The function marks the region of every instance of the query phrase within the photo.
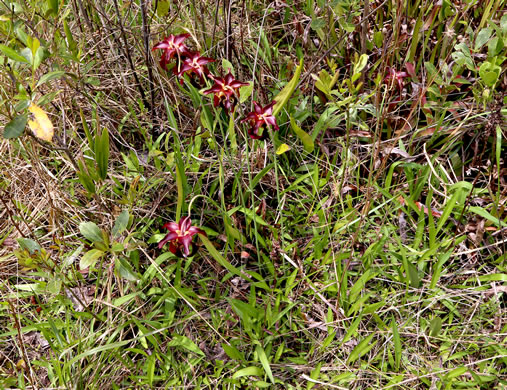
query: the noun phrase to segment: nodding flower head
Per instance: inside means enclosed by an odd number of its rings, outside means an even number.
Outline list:
[[[186,34],[174,35],[172,34],[165,38],[160,42],[155,45],[152,49],[153,50],[161,49],[163,52],[160,60],[160,64],[162,68],[167,70],[167,65],[171,60],[175,56],[180,59],[185,56],[190,52],[184,43],[183,44],[184,40],[190,36],[190,34]]]
[[[209,71],[206,64],[216,61],[214,59],[206,57],[202,57],[199,52],[192,52],[187,54],[187,56],[184,60],[178,72],[175,67],[175,71],[180,79],[180,83],[183,84],[183,77],[182,77],[185,73],[191,76],[195,73],[199,78],[200,84],[203,85],[205,76],[209,75]]]
[[[248,131],[248,135],[253,139],[259,139],[263,140],[268,136],[266,131],[267,126],[271,126],[275,130],[280,130],[276,122],[276,118],[272,114],[274,106],[276,102],[274,101],[267,105],[268,106],[263,107],[254,100],[254,111],[250,112],[241,122],[250,122],[250,127]]]
[[[240,87],[248,85],[248,83],[241,82],[237,80],[236,81],[230,71],[225,77],[212,77],[214,81],[213,87],[203,92],[205,94],[214,93],[214,105],[216,108],[219,104],[229,113],[233,112],[238,100],[238,91]]]
[[[168,231],[167,235],[159,242],[158,247],[161,248],[169,241],[169,250],[174,254],[178,256],[182,254],[184,258],[190,255],[190,246],[192,243],[193,236],[197,234],[201,234],[205,235],[205,232],[201,229],[191,225],[191,220],[188,216],[180,219],[179,223],[173,222],[166,223],[164,226]]]
[[[404,84],[404,79],[409,76],[407,72],[403,71],[398,71],[394,68],[388,66],[387,71],[388,73],[384,79],[384,82],[390,87],[395,84],[396,84],[397,89],[401,92],[403,88]]]

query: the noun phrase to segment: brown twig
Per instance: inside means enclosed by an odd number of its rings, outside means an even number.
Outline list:
[[[21,333],[21,326],[18,318],[16,314],[15,308],[12,302],[9,299],[8,303],[10,307],[12,316],[14,320],[14,325],[16,329],[19,343],[23,360],[25,361],[28,367],[28,377],[31,384],[33,388],[36,388],[32,374],[31,366],[30,366],[27,353],[24,344]]]
[[[141,84],[136,71],[130,52],[129,46],[125,30],[122,22],[117,0],[112,1],[114,4],[116,15],[118,19],[121,35],[124,42],[124,49],[127,60],[131,69],[133,73],[134,78],[138,87],[144,105],[151,110],[151,107],[146,98],[144,90]]]
[[[154,83],[152,69],[152,64],[149,47],[150,27],[147,21],[146,12],[146,0],[141,0],[141,11],[143,31],[143,38],[144,42],[145,56],[146,64],[148,72],[148,77],[150,86],[151,104],[150,111],[152,122],[154,118],[154,99],[155,101],[154,92]]]

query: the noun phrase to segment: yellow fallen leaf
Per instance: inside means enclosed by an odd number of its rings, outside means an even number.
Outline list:
[[[48,116],[44,110],[38,106],[32,103],[29,107],[29,111],[33,114],[35,120],[29,120],[28,122],[29,126],[34,133],[37,137],[46,141],[51,142],[54,134],[54,128],[52,123]]]
[[[276,153],[278,155],[280,155],[290,150],[291,150],[290,146],[286,145],[288,144],[283,143],[277,148]]]

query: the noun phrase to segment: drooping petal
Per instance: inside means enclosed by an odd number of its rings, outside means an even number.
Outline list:
[[[279,128],[277,124],[276,125],[276,120],[274,116],[268,116],[264,118],[266,123],[272,126],[273,126],[274,129],[278,130]]]
[[[184,235],[186,236],[179,237],[178,240],[181,243],[183,247],[183,254],[185,257],[189,255],[190,254],[190,250],[189,248],[192,241],[193,236],[191,235]]]
[[[181,219],[179,223],[181,233],[184,234],[187,232],[191,225],[191,220],[189,216],[186,216]]]
[[[165,49],[169,48],[169,45],[167,41],[165,40],[162,41],[153,46],[152,51],[159,49]]]
[[[192,235],[198,234],[202,234],[202,235],[206,236],[206,235],[205,231],[197,227],[193,226],[192,226],[188,229],[188,233],[190,233]]]
[[[167,242],[172,241],[178,238],[178,234],[175,232],[171,232],[167,234],[158,244],[159,249],[161,249]]]
[[[172,232],[177,232],[175,231],[179,230],[179,225],[175,222],[169,222],[163,225],[163,227],[169,231]]]
[[[267,115],[271,115],[272,114],[273,108],[276,103],[276,101],[272,101],[271,103],[263,108],[263,114]]]

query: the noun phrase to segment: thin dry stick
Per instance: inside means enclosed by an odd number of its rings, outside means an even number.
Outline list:
[[[346,31],[340,37],[311,67],[300,80],[295,88],[298,89],[305,81],[323,60],[339,45],[347,35]],[[388,0],[385,0],[373,10],[365,17],[363,19],[363,23],[369,19],[377,10],[379,8],[385,4]]]
[[[146,0],[141,0],[141,11],[143,31],[143,35],[145,54],[145,59],[148,72],[148,76],[150,87],[151,103],[150,112],[152,121],[154,118],[154,83],[152,69],[152,64],[151,60],[149,47],[150,27],[147,21],[146,14]]]
[[[117,16],[121,34],[122,38],[124,42],[124,50],[130,67],[133,73],[134,78],[138,87],[144,105],[151,110],[151,106],[146,99],[144,90],[140,82],[134,65],[131,56],[128,42],[126,34],[122,23],[117,0],[114,0],[115,11]]]
[[[8,304],[9,304],[14,321],[14,325],[16,329],[22,355],[24,362],[28,365],[29,369],[28,374],[30,383],[31,383],[33,388],[37,388],[35,386],[32,368],[25,348],[21,333],[21,325],[17,316],[15,308],[12,302],[9,299]]]

